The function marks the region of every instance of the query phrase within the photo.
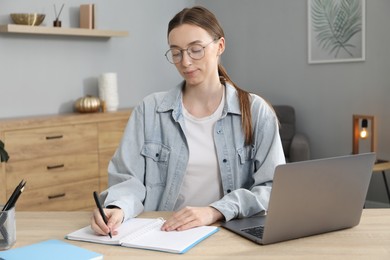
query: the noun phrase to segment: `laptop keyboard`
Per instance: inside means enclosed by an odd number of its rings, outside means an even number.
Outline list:
[[[262,239],[264,230],[264,226],[257,226],[253,227],[240,230],[246,233],[250,234],[258,238]]]

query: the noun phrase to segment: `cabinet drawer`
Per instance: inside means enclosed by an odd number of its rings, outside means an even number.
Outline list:
[[[116,150],[116,148],[106,148],[108,149],[103,149],[99,151],[99,164],[100,176],[105,176],[107,175],[108,165],[112,158]]]
[[[113,148],[111,147],[117,148],[123,135],[124,130],[127,124],[127,120],[120,120],[116,121],[104,122],[98,124],[99,136],[99,149],[109,148],[107,147]]]
[[[17,210],[28,211],[68,211],[86,209],[92,209],[94,206],[93,191],[98,190],[99,182],[98,178],[92,180],[84,181],[70,184],[60,185],[37,189],[30,189],[27,182],[26,189],[20,197],[16,206]]]
[[[6,165],[7,181],[6,179],[7,187],[7,195],[9,196],[13,191],[14,187],[23,179],[27,182],[26,188],[33,189],[44,187],[85,180],[87,179],[98,178],[98,157],[97,152],[90,152],[90,153],[55,156],[31,160],[8,162]]]
[[[108,177],[107,175],[103,177],[100,177],[99,187],[99,191],[101,192],[107,189],[108,187]]]
[[[99,166],[100,186],[100,191],[102,191],[108,188],[108,165],[114,154],[116,150],[116,148],[104,148],[106,149],[101,149],[99,152]]]
[[[6,132],[4,133],[7,150],[10,155],[10,161],[15,161],[38,158],[43,157],[64,154],[79,153],[84,151],[97,150],[97,128],[96,124],[83,124],[79,125],[72,125],[57,127],[38,128],[27,130],[18,130]]]
[[[108,164],[115,152],[119,144],[121,139],[128,120],[120,120],[116,121],[104,122],[98,124],[99,138],[99,161],[100,183],[100,192],[108,188],[108,177],[107,172]]]

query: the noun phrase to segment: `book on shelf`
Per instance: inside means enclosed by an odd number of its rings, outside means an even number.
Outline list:
[[[118,235],[111,237],[98,235],[92,230],[90,226],[87,226],[71,233],[66,236],[67,239],[113,245],[119,245],[124,247],[128,247],[142,249],[146,249],[181,254],[186,252],[199,243],[219,230],[219,228],[215,226],[202,226],[182,231],[162,231],[161,228],[165,220],[161,218],[133,218],[121,224],[118,230]]]
[[[52,239],[53,240],[48,240],[21,247],[11,249],[4,251],[0,251],[0,259],[12,260],[27,259],[52,260],[70,260],[68,259],[77,260],[99,260],[103,259],[103,255],[68,243],[63,241]]]
[[[81,5],[80,6],[80,28],[90,29],[94,29],[96,28],[95,23],[95,5],[93,4],[83,4]]]

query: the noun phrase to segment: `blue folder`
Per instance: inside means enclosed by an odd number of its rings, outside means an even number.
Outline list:
[[[103,259],[103,255],[62,241],[58,240],[48,240],[41,242],[22,247],[11,249],[4,251],[0,251],[0,259],[9,260],[31,259],[48,260],[71,260],[99,260]]]

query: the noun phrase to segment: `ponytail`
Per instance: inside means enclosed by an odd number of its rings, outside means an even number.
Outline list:
[[[240,88],[231,80],[226,71],[224,67],[220,64],[218,66],[218,72],[220,79],[220,81],[224,84],[227,82],[233,85],[237,92],[237,94],[239,101],[241,114],[241,119],[242,127],[245,137],[245,145],[249,145],[253,143],[253,138],[252,123],[250,105],[250,96],[249,92],[245,91]]]

